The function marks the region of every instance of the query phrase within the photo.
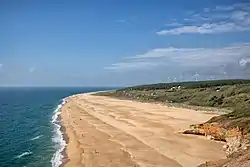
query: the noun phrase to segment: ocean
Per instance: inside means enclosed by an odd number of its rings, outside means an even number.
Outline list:
[[[65,145],[60,128],[60,121],[57,119],[60,108],[63,104],[63,99],[68,96],[79,93],[107,90],[109,88],[0,88],[0,167],[60,167],[62,155],[61,153]]]

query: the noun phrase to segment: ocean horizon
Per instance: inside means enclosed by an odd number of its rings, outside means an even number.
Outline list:
[[[56,167],[60,166],[63,157],[62,152],[66,144],[63,138],[60,122],[58,119],[59,112],[64,102],[64,98],[75,94],[100,91],[114,89],[116,88],[94,87],[20,87],[0,87],[0,163],[0,167]]]

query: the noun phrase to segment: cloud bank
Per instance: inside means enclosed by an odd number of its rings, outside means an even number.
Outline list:
[[[165,71],[166,74],[175,75],[180,75],[185,73],[185,75],[192,76],[198,73],[207,77],[218,76],[222,76],[226,75],[229,77],[249,77],[250,75],[250,43],[245,43],[243,44],[231,45],[219,48],[175,48],[173,47],[152,49],[145,53],[131,57],[128,57],[121,62],[112,64],[111,66],[105,67],[106,70],[110,70],[118,72],[145,71],[143,72],[151,71],[162,72],[161,70]]]
[[[205,8],[202,12],[193,14],[187,18],[181,21],[187,23],[183,25],[181,23],[178,27],[165,29],[156,32],[157,35],[169,35],[192,34],[213,34],[224,33],[235,32],[250,31],[250,3],[237,3],[239,4],[234,4],[230,6],[215,6],[217,7],[211,9],[209,8]],[[171,26],[171,23],[167,24]],[[172,23],[175,24],[177,23]]]

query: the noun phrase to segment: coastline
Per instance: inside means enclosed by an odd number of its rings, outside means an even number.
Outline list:
[[[68,133],[72,133],[72,132],[68,132],[67,134],[67,125],[65,125],[65,121],[64,123],[61,115],[62,113],[62,109],[69,99],[74,98],[72,97],[76,97],[80,95],[85,94],[89,95],[101,92],[109,91],[111,90],[104,90],[106,91],[101,91],[91,92],[76,94],[66,97],[63,99],[62,98],[63,103],[62,101],[62,106],[60,108],[57,112],[59,112],[57,120],[59,125],[60,125],[60,130],[62,134],[63,138],[63,140],[66,144],[62,151],[59,153],[62,155],[61,164],[60,163],[59,167],[66,167],[70,160],[67,152],[67,147],[69,143],[69,137]],[[71,164],[68,165],[71,166]],[[59,105],[61,105],[60,103]],[[69,127],[68,130],[69,131]]]
[[[65,140],[66,145],[61,153],[63,157],[62,160],[62,164],[58,167],[63,167],[64,165],[65,164],[69,161],[68,156],[66,152],[66,148],[69,141],[69,138],[66,132],[66,128],[62,125],[61,120],[61,116],[59,116],[60,124],[61,125],[60,132],[61,130],[63,137],[64,142]]]
[[[109,129],[106,133],[106,129],[98,129],[99,125],[91,124],[91,126],[95,126],[95,128],[89,127],[91,123],[83,117],[88,117],[92,116],[88,104],[80,110],[78,105],[83,104],[78,101],[86,101],[95,99],[99,100],[103,98],[112,101],[112,98],[104,97],[92,96],[90,95],[96,92],[92,92],[88,93],[73,95],[65,98],[65,103],[60,109],[59,120],[60,118],[61,131],[63,135],[63,139],[67,143],[62,152],[63,157],[61,167],[77,167],[90,162],[82,162],[86,160],[82,157],[86,155],[89,159],[89,154],[93,154],[102,155],[100,152],[108,150],[103,150],[99,152],[98,149],[104,146],[95,144],[96,143],[90,144],[89,143],[95,136],[99,136],[106,138],[107,133],[109,136],[106,142],[104,141],[106,140],[100,141],[104,143],[110,142],[110,148],[114,147],[115,150],[116,146],[119,150],[117,150],[116,155],[118,155],[118,158],[123,160],[125,164],[122,166],[129,166],[133,165],[138,166],[149,166],[140,157],[135,151],[128,147],[126,147],[126,142],[121,140],[118,138],[110,138],[113,132],[108,134]],[[155,155],[157,153],[160,158],[155,163],[159,163],[158,166],[166,165],[177,166],[189,166],[195,164],[196,166],[206,161],[203,160],[217,160],[225,157],[222,150],[222,144],[218,142],[208,140],[200,137],[194,136],[181,136],[181,138],[185,138],[188,140],[192,140],[208,144],[212,147],[212,150],[216,150],[215,155],[210,155],[209,154],[207,158],[206,155],[202,155],[198,161],[191,162],[186,165],[182,163],[190,161],[187,159],[182,162],[178,158],[174,158],[176,153],[173,153],[173,156],[169,155],[171,153],[158,150],[157,147],[152,150],[152,145],[149,145],[141,136],[137,136],[131,132],[129,132],[125,135],[136,137],[136,141],[133,140],[134,144],[143,147],[147,150],[151,150],[153,154],[151,156]],[[91,119],[96,119],[105,122],[109,127],[110,125],[114,126],[116,122],[111,122],[109,125],[110,120],[105,117],[100,115],[96,115],[96,117]],[[84,132],[82,131],[78,126],[83,126],[89,136],[85,136]],[[159,104],[143,104],[146,105],[151,105],[156,108],[160,106],[168,108]],[[204,117],[206,114],[206,119],[213,116],[213,114],[204,113]],[[106,160],[106,154],[103,159],[99,157],[101,162]],[[133,124],[126,120],[123,120],[128,125]],[[84,152],[90,148],[91,153],[86,153]],[[71,112],[77,110],[75,109],[79,110],[72,115]],[[121,101],[122,103],[127,100],[116,100],[117,101]],[[122,151],[121,157],[119,157],[119,152]],[[171,110],[178,110],[178,108],[172,108]],[[190,111],[190,109],[179,109],[184,110]],[[121,127],[126,124],[120,123]],[[141,103],[139,102],[130,102],[128,103]],[[87,145],[88,142],[88,146],[84,146],[84,142]],[[142,145],[142,143],[146,143],[146,146]],[[91,140],[87,138],[91,137]],[[170,144],[169,146],[174,147]],[[143,151],[142,155],[145,154]],[[91,164],[94,166],[99,166],[95,165]],[[184,125],[183,127],[188,126]],[[89,160],[91,161],[91,157]],[[116,162],[112,162],[115,164]],[[165,158],[161,157],[164,156]],[[204,156],[205,158],[201,157]]]
[[[91,94],[99,92],[104,92],[102,91],[98,91],[96,92],[92,92],[76,94],[63,98],[62,101],[55,110],[55,115],[52,116],[52,121],[52,123],[56,126],[60,126],[59,130],[62,135],[62,141],[65,142],[65,146],[63,146],[63,148],[60,152],[60,149],[56,151],[57,152],[53,154],[59,153],[62,157],[59,160],[61,161],[59,165],[55,165],[59,167],[64,167],[70,160],[67,151],[67,146],[69,143],[69,137],[68,133],[70,133],[71,132],[67,132],[67,127],[64,123],[61,115],[62,113],[62,108],[63,108],[65,104],[67,104],[68,99],[78,96],[82,94]],[[57,117],[56,119],[54,118],[55,116]],[[53,161],[53,157],[52,160],[50,161]],[[53,164],[51,165],[54,167]],[[56,135],[58,135],[57,133]]]
[[[64,109],[67,104],[69,99],[77,96],[82,94],[76,94],[65,98],[65,104],[61,107],[60,112],[60,119],[61,131],[63,135],[63,139],[66,143],[65,147],[64,148],[61,153],[63,157],[62,160],[62,162],[59,167],[68,167],[66,166],[78,167],[78,164],[75,163],[75,161],[79,161],[79,154],[81,152],[76,152],[74,151],[72,156],[72,154],[71,147],[75,148],[74,149],[78,147],[78,143],[74,133],[65,119],[63,119],[62,115],[66,113]],[[78,160],[76,160],[74,159],[78,159]],[[76,155],[77,153],[78,155]]]
[[[58,104],[56,110],[55,108],[54,113],[52,116],[52,121],[51,121],[54,127],[54,134],[52,138],[52,139],[55,144],[57,148],[56,152],[54,153],[52,158],[51,159],[52,167],[61,167],[63,163],[64,157],[64,156],[67,157],[67,155],[63,153],[65,149],[67,144],[67,140],[68,138],[66,133],[65,132],[66,128],[61,124],[62,120],[61,115],[61,109],[66,103],[66,99],[64,98],[65,99],[61,99],[61,103]]]

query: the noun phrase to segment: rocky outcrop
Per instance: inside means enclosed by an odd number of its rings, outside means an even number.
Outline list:
[[[225,129],[215,124],[211,124],[205,123],[207,124],[191,125],[189,129],[183,132],[185,134],[190,134],[206,136],[208,139],[217,140],[225,142],[224,148],[227,156],[227,159],[218,160],[218,161],[205,162],[205,163],[198,166],[199,167],[250,167],[250,141],[243,133],[239,128]]]
[[[245,149],[247,150],[242,150],[234,153],[230,155],[227,159],[218,160],[218,161],[205,162],[205,163],[198,166],[199,167],[250,167],[250,149]]]
[[[225,143],[224,147],[227,157],[229,157],[233,154],[237,152],[239,152],[243,150],[247,150],[250,145],[250,141],[243,135],[242,131],[238,128],[233,128],[228,130],[220,127],[215,124],[201,124],[197,125],[191,125],[189,129],[183,132],[185,134],[190,134],[206,136],[208,139],[220,141],[226,142]]]

